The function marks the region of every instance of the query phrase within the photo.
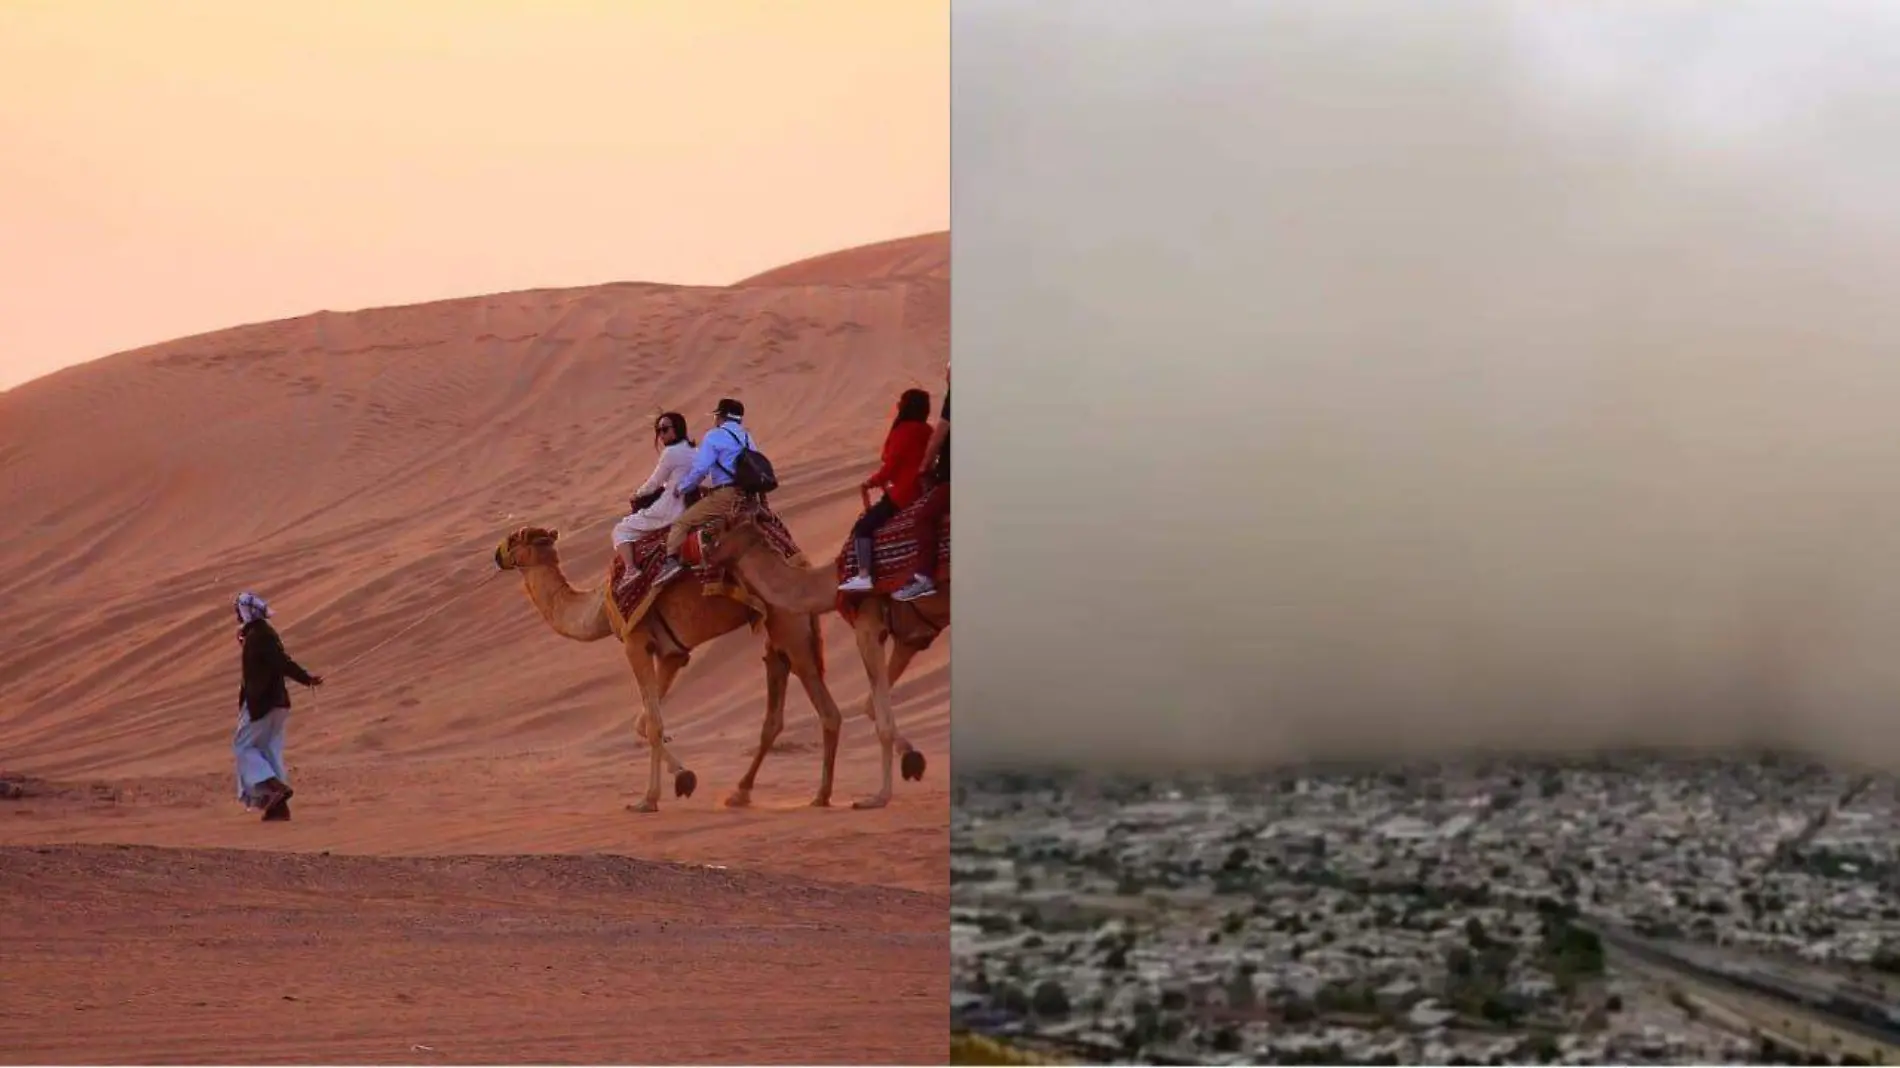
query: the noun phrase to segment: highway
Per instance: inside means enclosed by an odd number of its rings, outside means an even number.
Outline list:
[[[1888,1007],[1791,974],[1792,970],[1707,947],[1678,947],[1661,944],[1599,920],[1583,919],[1577,923],[1598,933],[1611,957],[1622,956],[1640,970],[1668,975],[1689,995],[1746,1021],[1755,1030],[1802,1051],[1838,1059],[1847,1055],[1869,1064],[1900,1065],[1900,1028]]]

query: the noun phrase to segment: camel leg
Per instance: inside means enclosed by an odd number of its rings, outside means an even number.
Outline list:
[[[663,658],[657,675],[662,701],[669,691],[674,680],[686,664],[683,660],[677,664],[670,664]],[[645,744],[647,728],[647,716],[643,708],[636,716],[634,727],[635,733],[641,745]],[[677,773],[680,764],[670,750],[670,737],[663,737],[663,742],[667,748],[663,749],[663,759],[669,772]]]
[[[670,690],[672,684],[691,659],[689,654],[675,654],[671,657],[662,659],[662,669],[659,675],[662,701]],[[647,727],[645,711],[638,713],[635,724],[636,734],[644,741]],[[669,753],[665,758],[670,769],[677,770],[677,765]],[[670,737],[663,737],[663,741],[670,745]]]
[[[623,646],[638,687],[644,708],[645,732],[649,748],[649,780],[644,797],[640,802],[627,806],[630,812],[653,812],[658,810],[662,760],[664,727],[661,711],[662,697],[659,682],[659,669],[644,643],[645,635],[637,632],[630,635]]]
[[[790,660],[784,653],[768,646],[764,659],[766,670],[767,705],[758,748],[748,769],[741,781],[724,802],[727,807],[744,807],[749,806],[756,776],[764,760],[783,728],[784,712],[790,674]]]
[[[893,710],[892,714],[895,746],[900,758],[900,773],[904,779],[921,781],[926,767],[925,757],[896,729]],[[889,684],[893,689],[920,649],[900,641],[894,640],[888,667]]]
[[[905,779],[922,780],[925,764],[924,758],[901,733],[894,733],[895,751],[901,755],[901,771]],[[899,641],[894,641],[887,668],[890,687],[894,688],[907,668],[920,650]],[[875,725],[877,721],[875,702],[868,694],[861,711]]]
[[[787,651],[790,669],[799,679],[820,719],[823,738],[823,748],[820,786],[811,803],[811,807],[828,807],[833,789],[836,757],[839,746],[843,717],[825,682],[817,650],[806,645],[793,645]]]
[[[695,792],[697,783],[696,774],[683,766],[671,751],[663,733],[661,739],[661,755],[667,769],[675,778],[675,793],[677,797],[688,798]],[[689,663],[690,656],[686,654],[673,654],[659,658],[656,674],[659,698],[663,702],[680,674]]]
[[[854,629],[860,654],[870,680],[871,694],[881,752],[882,770],[881,788],[875,796],[854,802],[854,808],[862,809],[882,807],[888,803],[893,792],[892,769],[895,731],[890,700],[890,676],[884,653],[884,641],[887,625],[884,605],[878,599],[865,599],[857,617]]]

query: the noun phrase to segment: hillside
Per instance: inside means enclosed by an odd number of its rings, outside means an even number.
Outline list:
[[[753,813],[718,807],[756,740],[764,693],[756,639],[734,635],[702,650],[670,699],[669,732],[703,783],[698,795],[641,818],[621,811],[644,778],[645,754],[632,739],[636,694],[617,648],[561,641],[534,615],[513,575],[496,577],[490,554],[499,536],[528,521],[559,526],[568,573],[581,585],[598,581],[609,558],[608,530],[656,459],[646,430],[660,409],[684,411],[698,434],[716,397],[738,395],[785,485],[774,499],[807,552],[828,558],[843,541],[897,391],[914,384],[938,393],[948,355],[949,235],[938,233],[817,257],[724,288],[632,283],[509,293],[409,306],[314,314],[172,341],[78,366],[0,394],[0,508],[11,528],[0,557],[0,768],[51,784],[0,823],[0,843],[131,841],[161,845],[252,846],[261,832],[232,802],[228,751],[237,667],[230,598],[247,587],[270,598],[292,653],[317,672],[359,657],[450,596],[463,601],[332,678],[316,703],[298,690],[290,753],[302,807],[296,824],[271,828],[270,847],[399,853],[643,850],[645,855],[941,890],[945,875],[949,640],[938,643],[897,690],[899,724],[933,761],[925,784],[905,784],[885,813],[804,812],[816,776],[816,722],[806,697],[794,686],[785,734],[762,774]],[[875,735],[856,711],[867,689],[847,627],[826,622],[834,691],[849,713],[840,765],[840,802],[875,788]]]

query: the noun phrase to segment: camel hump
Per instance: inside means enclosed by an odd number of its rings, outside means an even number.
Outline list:
[[[802,561],[802,553],[788,527],[764,497],[744,497],[739,499],[728,513],[711,521],[695,533],[695,539],[704,532],[714,543],[725,531],[748,525],[757,529],[765,542],[780,558],[790,561]],[[703,553],[703,546],[694,549]]]

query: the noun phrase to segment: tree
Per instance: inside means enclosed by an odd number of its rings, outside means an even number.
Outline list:
[[[995,986],[991,996],[991,1003],[1004,1011],[1018,1016],[1027,1015],[1030,1009],[1030,999],[1019,986],[1006,981]]]
[[[1581,976],[1601,975],[1605,968],[1605,956],[1600,937],[1593,931],[1577,926],[1561,915],[1545,914],[1544,952],[1550,967],[1560,981],[1571,980]]]
[[[1446,960],[1447,972],[1455,979],[1467,979],[1475,975],[1475,958],[1473,953],[1465,947],[1453,946],[1447,951]]]
[[[1494,942],[1477,956],[1477,970],[1480,975],[1500,985],[1507,980],[1515,960],[1515,954],[1512,945]]]
[[[1485,998],[1480,1005],[1480,1015],[1487,1020],[1507,1027],[1512,1025],[1522,1018],[1523,1010],[1513,999],[1498,994],[1494,994]]]
[[[1071,1004],[1064,988],[1053,980],[1045,979],[1037,985],[1031,1000],[1031,1008],[1036,1016],[1058,1019],[1065,1017],[1071,1012]]]
[[[1545,1032],[1538,1032],[1527,1039],[1522,1047],[1527,1059],[1540,1063],[1550,1063],[1560,1055],[1561,1049],[1555,1037]]]

